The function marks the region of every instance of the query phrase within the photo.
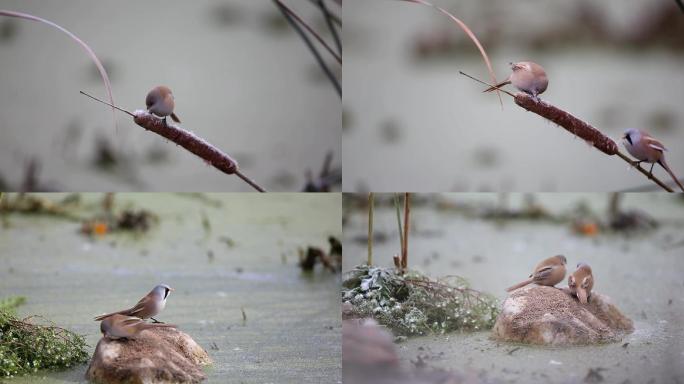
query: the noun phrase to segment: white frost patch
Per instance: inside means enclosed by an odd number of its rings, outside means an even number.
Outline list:
[[[504,303],[503,310],[503,314],[507,316],[513,316],[521,312],[525,305],[526,301],[524,297],[511,298],[509,297]]]
[[[117,359],[120,354],[120,345],[117,343],[111,343],[106,345],[103,349],[101,354],[102,358],[104,364],[109,364],[116,359]]]
[[[133,113],[137,118],[138,116],[151,115],[145,110],[137,109]]]

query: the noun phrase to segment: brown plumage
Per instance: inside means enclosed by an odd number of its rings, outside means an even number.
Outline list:
[[[180,123],[179,119],[173,111],[175,107],[175,99],[172,92],[168,87],[162,85],[154,88],[146,95],[146,104],[149,113],[162,117],[170,116],[175,122]]]
[[[662,143],[654,138],[644,131],[632,128],[625,131],[622,137],[624,146],[629,153],[638,160],[636,164],[643,162],[652,163],[649,173],[652,173],[653,168],[656,163],[660,164],[672,178],[684,193],[684,187],[670,168],[666,162],[664,152],[668,150]]]
[[[520,90],[531,95],[534,99],[538,99],[538,95],[544,92],[548,86],[548,78],[544,69],[540,65],[530,61],[524,61],[516,63],[510,63],[513,72],[511,74],[507,79],[500,83],[483,91],[484,92],[489,92],[508,84],[511,84]]]
[[[568,286],[571,294],[576,296],[582,304],[586,304],[591,295],[591,291],[593,288],[594,280],[591,268],[587,263],[578,263],[577,268],[568,278]]]
[[[566,266],[567,261],[564,255],[557,255],[546,259],[539,263],[527,280],[510,287],[505,290],[508,292],[512,291],[532,283],[535,283],[539,285],[550,286],[554,286],[560,282],[565,278],[566,270]]]
[[[171,291],[174,290],[167,285],[161,284],[155,287],[134,306],[131,308],[115,312],[102,315],[95,317],[95,321],[100,321],[108,317],[119,314],[120,315],[133,316],[142,319],[151,318],[155,316],[165,308],[166,299]]]

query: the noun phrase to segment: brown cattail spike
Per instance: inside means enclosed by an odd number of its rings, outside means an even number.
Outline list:
[[[236,161],[231,158],[226,154],[207,142],[190,132],[173,125],[168,125],[161,119],[157,118],[146,112],[138,110],[134,117],[135,123],[147,130],[154,132],[172,141],[205,160],[216,168],[228,174],[234,174],[238,169],[238,165]]]
[[[595,128],[570,114],[550,104],[540,101],[535,101],[530,95],[523,93],[517,93],[514,98],[516,104],[525,109],[535,113],[557,124],[573,134],[581,138],[596,148],[608,155],[615,155],[618,151],[618,146],[612,139],[605,135]]]

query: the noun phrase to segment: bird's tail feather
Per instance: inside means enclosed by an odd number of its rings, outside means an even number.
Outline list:
[[[508,292],[510,292],[517,289],[527,285],[533,282],[533,279],[531,278],[528,279],[520,283],[510,287],[505,290]]]
[[[117,314],[124,314],[122,313],[126,311],[117,311],[119,312],[115,312],[102,315],[98,316],[93,319],[96,321],[101,321],[108,317],[110,317]]]
[[[662,159],[657,162],[669,173],[669,174],[682,191],[683,192],[684,192],[684,188],[676,176],[671,170],[667,164],[664,160],[665,159]]]

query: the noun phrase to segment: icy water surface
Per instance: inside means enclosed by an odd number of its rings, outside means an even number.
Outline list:
[[[684,241],[684,203],[681,198],[663,195],[626,195],[623,202],[624,209],[639,208],[660,221],[660,227],[652,232],[627,235],[607,234],[592,238],[580,237],[572,233],[568,224],[553,224],[546,222],[519,221],[497,222],[471,218],[426,207],[413,209],[412,234],[409,240],[409,265],[434,277],[454,274],[466,277],[474,288],[492,293],[503,301],[505,288],[524,279],[539,260],[554,254],[564,254],[572,267],[579,261],[588,262],[592,267],[596,281],[594,289],[611,297],[616,305],[635,322],[635,332],[619,343],[585,347],[547,348],[496,342],[489,339],[489,332],[439,335],[416,337],[399,344],[399,353],[407,369],[421,356],[429,366],[482,373],[488,378],[505,382],[573,383],[583,382],[590,369],[603,368],[599,373],[609,383],[671,383],[684,381]],[[391,258],[399,249],[395,211],[385,207],[376,209],[375,230],[387,236],[385,241],[375,241],[374,260],[380,265],[391,266]],[[356,211],[347,217],[345,232],[345,271],[365,260],[366,213]],[[601,215],[606,209],[608,195],[592,194],[554,196],[541,194],[538,200],[554,213],[569,212],[581,199]],[[497,195],[456,195],[448,199],[458,203],[498,204]],[[510,206],[519,206],[522,196],[510,196]]]
[[[339,195],[274,195],[264,199],[256,195],[207,195],[209,199],[200,199],[195,195],[116,194],[117,205],[149,209],[159,215],[160,225],[139,238],[121,234],[93,240],[78,234],[80,224],[52,218],[10,215],[7,220],[9,227],[0,229],[0,296],[25,295],[28,302],[18,310],[20,315],[39,314],[66,328],[85,335],[91,355],[99,338],[99,324],[91,319],[97,314],[130,307],[160,281],[175,288],[158,320],[177,325],[207,350],[215,364],[207,369],[208,383],[239,382],[337,382],[341,380],[340,318],[338,293],[340,280],[326,271],[303,276],[297,265],[297,246],[313,245],[327,249],[327,236],[341,236]],[[87,365],[67,371],[34,375],[5,381],[9,383],[62,383],[83,381]],[[86,195],[86,204],[96,204],[102,195]],[[209,220],[210,230],[204,230],[202,214]],[[243,307],[247,318],[243,324],[242,311]],[[233,241],[232,247],[227,244],[226,237]]]

